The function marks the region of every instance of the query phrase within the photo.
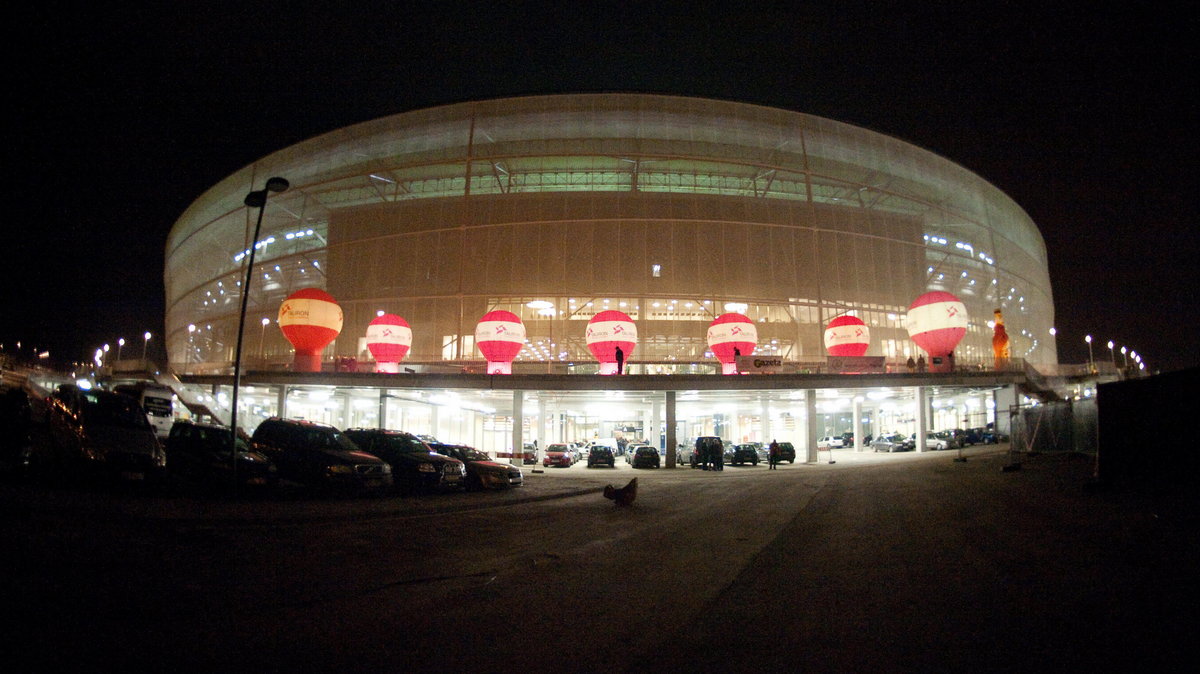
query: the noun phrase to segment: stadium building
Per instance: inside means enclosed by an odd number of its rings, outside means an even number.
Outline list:
[[[822,372],[825,327],[833,318],[850,313],[870,326],[869,356],[882,357],[895,372],[921,353],[904,326],[911,301],[931,289],[951,292],[965,304],[970,324],[955,353],[959,370],[991,370],[992,310],[1004,311],[1014,362],[1056,363],[1052,300],[1045,246],[1036,226],[1016,203],[977,175],[937,155],[876,132],[802,113],[725,101],[642,94],[593,94],[526,97],[463,103],[399,114],[333,131],[271,154],[225,179],[197,199],[177,221],[167,241],[165,274],[167,347],[172,368],[194,381],[231,372],[248,251],[256,248],[245,327],[243,368],[265,381],[289,368],[293,349],[275,323],[283,299],[301,288],[320,288],[334,297],[345,315],[341,334],[323,353],[327,369],[372,371],[366,340],[367,325],[382,312],[402,316],[412,328],[412,347],[403,365],[414,376],[479,372],[484,360],[474,341],[476,323],[488,312],[504,309],[522,318],[528,337],[512,368],[514,375],[592,375],[598,367],[583,337],[589,320],[602,310],[620,310],[636,324],[639,342],[628,360],[630,374],[702,376],[721,372],[705,339],[710,322],[727,311],[748,315],[759,332],[756,354],[777,357],[790,372]],[[250,241],[259,212],[242,201],[273,175],[287,178],[291,189],[268,197],[258,241]],[[360,426],[388,416],[384,403],[353,420],[352,387],[335,387],[330,396],[349,395],[327,420]],[[272,392],[253,414],[290,405],[286,387]],[[403,373],[382,384],[374,374],[366,389],[409,388]],[[484,403],[473,404],[479,414],[501,413]]]

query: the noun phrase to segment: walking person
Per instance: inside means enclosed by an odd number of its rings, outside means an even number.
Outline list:
[[[616,374],[621,375],[623,374],[624,356],[624,352],[618,345],[615,349],[616,368],[617,370]]]
[[[775,470],[779,461],[780,455],[780,448],[776,440],[772,440],[769,447],[769,470]]]

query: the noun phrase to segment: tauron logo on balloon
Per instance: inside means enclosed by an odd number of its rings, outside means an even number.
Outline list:
[[[613,330],[613,334],[620,334],[624,332],[623,326],[617,325]]]
[[[947,306],[947,317],[953,317],[957,315],[958,311],[957,307],[953,306]]]
[[[498,325],[495,330],[495,334],[503,334],[507,332],[506,327],[502,325]]]
[[[739,327],[735,327],[737,326],[731,328],[730,333],[732,335],[740,335],[742,331],[743,330]]]

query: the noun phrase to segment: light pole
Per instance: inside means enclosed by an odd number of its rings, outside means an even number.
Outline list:
[[[1092,337],[1090,334],[1085,336],[1085,341],[1088,345],[1089,355],[1089,372],[1094,373],[1095,369],[1092,345]]]
[[[143,347],[142,358],[143,364],[146,360],[148,342],[151,337],[151,333],[148,331],[144,333],[144,340]]]
[[[246,313],[257,245],[269,192],[281,192],[289,188],[289,181],[280,177],[270,177],[263,189],[249,192],[244,199],[244,204],[249,208],[259,208],[258,215],[247,257],[246,272],[242,290],[235,354],[233,386],[231,404],[231,471],[235,490],[237,483],[237,427],[238,395],[240,384],[242,354]]]
[[[1123,357],[1123,367],[1128,369],[1128,364],[1127,347],[1123,346],[1119,349]]]
[[[125,341],[123,337],[118,339],[118,345],[117,356],[116,360],[117,362],[121,361],[121,357],[122,351]]]
[[[270,324],[270,319],[266,317],[261,319],[261,324],[262,328],[260,332],[260,358],[265,358],[265,347],[264,349],[265,332],[266,326]]]
[[[1115,347],[1113,340],[1108,340],[1107,345],[1110,351],[1110,358],[1115,370],[1116,367],[1114,345]]]

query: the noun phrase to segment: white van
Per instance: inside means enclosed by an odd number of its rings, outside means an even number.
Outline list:
[[[131,384],[122,384],[114,387],[114,391],[134,398],[146,413],[149,422],[154,429],[156,436],[162,439],[169,437],[171,428],[174,422],[174,403],[175,393],[169,388],[163,385],[147,382],[139,382]]]

